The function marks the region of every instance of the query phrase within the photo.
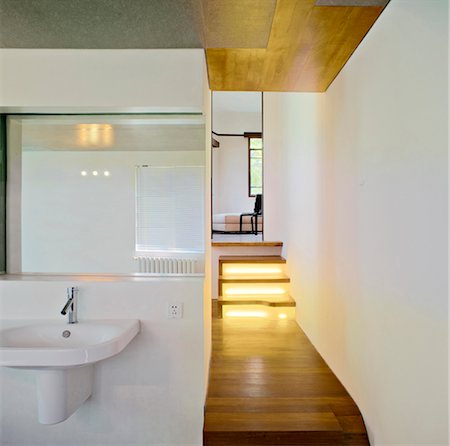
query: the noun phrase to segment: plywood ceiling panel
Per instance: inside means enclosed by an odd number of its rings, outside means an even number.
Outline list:
[[[210,86],[211,90],[240,91],[290,91],[321,92],[325,91],[347,61],[383,10],[383,6],[316,6],[315,0],[278,0],[272,24],[269,40],[266,49],[219,48],[210,48],[206,49]]]

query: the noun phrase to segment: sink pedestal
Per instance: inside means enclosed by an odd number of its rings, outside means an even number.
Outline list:
[[[93,391],[94,371],[94,364],[118,354],[127,346],[140,330],[139,320],[133,319],[83,321],[69,326],[65,323],[54,321],[0,321],[0,366],[31,370],[37,375],[38,417],[41,424],[54,424],[64,421],[80,407],[89,397]]]
[[[38,419],[41,424],[55,424],[63,421],[71,415],[88,399],[92,392],[94,372],[94,364],[68,368],[42,369],[37,370]]]

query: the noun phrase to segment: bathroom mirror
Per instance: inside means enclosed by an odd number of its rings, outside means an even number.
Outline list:
[[[177,262],[194,259],[193,268],[188,265],[188,272],[201,272],[203,253],[205,129],[202,115],[188,115],[56,116],[12,116],[8,118],[8,163],[12,178],[8,178],[10,211],[8,219],[10,245],[14,247],[8,258],[8,271],[27,273],[142,273],[177,272]],[[163,272],[164,264],[150,267],[149,258],[171,261],[175,268]]]
[[[263,171],[262,92],[230,92],[214,91],[212,95],[212,240],[233,242],[248,241],[263,241]]]

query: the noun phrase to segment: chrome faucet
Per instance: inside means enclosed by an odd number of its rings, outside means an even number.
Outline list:
[[[77,307],[78,287],[67,287],[67,297],[68,299],[65,305],[61,311],[61,314],[64,315],[68,314],[68,323],[73,324],[78,322],[77,315]]]

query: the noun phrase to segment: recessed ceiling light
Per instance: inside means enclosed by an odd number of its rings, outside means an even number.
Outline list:
[[[81,175],[83,176],[87,176],[87,172],[85,171],[81,171]]]
[[[97,176],[98,175],[98,171],[94,171],[92,172],[93,176]]]
[[[104,171],[104,176],[110,176],[110,172],[108,171]]]

